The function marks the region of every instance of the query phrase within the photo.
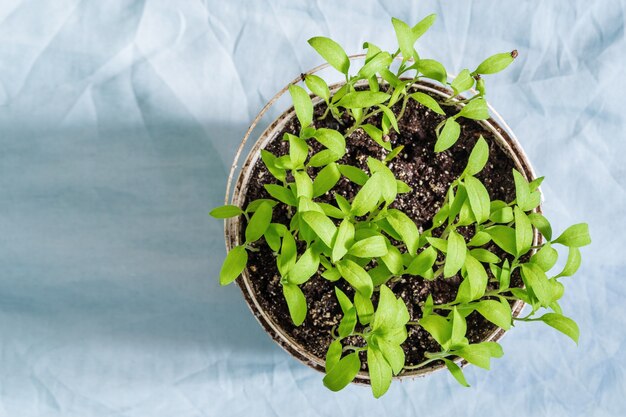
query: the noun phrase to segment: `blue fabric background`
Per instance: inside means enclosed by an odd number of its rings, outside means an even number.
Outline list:
[[[54,0],[1,0],[0,13],[0,416],[306,416],[321,415],[626,416],[626,325],[625,232],[626,198],[624,120],[626,45],[624,38],[625,4],[624,0],[515,2],[473,1],[216,1],[121,0],[101,1]],[[521,325],[503,339],[505,357],[495,361],[491,372],[467,368],[471,389],[460,388],[448,374],[394,384],[384,399],[374,400],[367,388],[354,386],[334,395],[321,385],[322,376],[291,358],[267,337],[248,310],[237,287],[218,288],[217,275],[225,254],[221,222],[208,218],[208,210],[221,202],[234,150],[251,120],[268,98],[299,73],[321,62],[305,40],[314,35],[330,35],[355,54],[366,39],[390,49],[395,43],[390,16],[413,22],[432,11],[439,14],[438,22],[419,44],[421,56],[439,59],[455,72],[496,52],[517,48],[521,56],[507,72],[489,79],[489,99],[515,130],[540,175],[546,175],[544,208],[557,231],[580,220],[589,222],[594,244],[583,250],[584,265],[575,278],[567,280],[563,309],[581,325],[581,341],[578,347],[559,333],[535,323]]]

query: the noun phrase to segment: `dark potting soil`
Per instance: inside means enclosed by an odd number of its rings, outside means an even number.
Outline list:
[[[393,147],[404,145],[403,151],[388,165],[397,177],[413,188],[412,192],[399,195],[392,207],[402,210],[414,220],[421,231],[431,227],[433,215],[439,210],[451,182],[460,176],[467,163],[470,152],[481,134],[489,144],[490,156],[487,165],[477,176],[485,185],[492,200],[497,199],[509,202],[514,198],[513,161],[497,144],[493,134],[475,121],[463,118],[457,120],[462,126],[460,140],[452,148],[440,153],[433,152],[436,140],[435,127],[445,118],[410,100],[405,113],[399,122],[400,134],[392,131],[388,138]],[[251,281],[259,303],[277,324],[298,343],[322,361],[333,338],[331,331],[341,321],[342,313],[335,296],[334,287],[338,286],[352,298],[354,292],[344,280],[330,282],[317,274],[301,287],[307,299],[308,311],[304,324],[297,327],[292,323],[283,295],[275,259],[268,245],[262,239],[253,245],[260,251],[249,253],[248,267]],[[404,276],[396,282],[387,283],[394,293],[406,302],[412,321],[421,318],[421,307],[431,293],[436,304],[454,301],[462,278],[460,275],[428,281],[420,277]],[[382,159],[389,153],[373,141],[359,128],[346,140],[347,152],[339,163],[357,166],[368,172],[366,161],[369,156]],[[424,361],[424,352],[437,352],[441,348],[430,335],[419,327],[409,326],[407,339],[403,346],[408,366]],[[262,185],[277,182],[258,158],[246,192],[246,204],[256,198],[270,198]],[[467,337],[473,344],[482,341],[497,327],[475,312],[467,316]],[[299,122],[294,117],[265,148],[277,156],[288,154],[288,142],[281,140],[285,131],[296,135],[299,130]],[[337,192],[349,200],[356,195],[360,187],[342,177],[333,190],[318,199],[335,205],[333,192]],[[344,132],[352,123],[347,119],[341,124],[330,116],[322,120],[316,120],[324,113],[325,104],[315,106],[315,128],[327,127]],[[273,221],[289,225],[289,215],[284,204],[280,203],[274,209]],[[502,258],[509,256],[492,243],[484,246]],[[513,274],[511,286],[522,286],[521,278]],[[308,141],[315,153],[322,147],[314,139]],[[459,231],[469,240],[473,233],[473,228]],[[357,336],[345,341],[355,345],[363,344]],[[309,168],[308,173],[313,179],[319,169]],[[380,118],[369,123],[380,126]],[[449,107],[443,108],[451,114],[456,113]],[[378,300],[376,292],[373,297],[374,306]],[[365,357],[363,351],[362,362],[366,370]],[[496,289],[490,282],[490,289]],[[397,106],[393,110],[398,114]]]

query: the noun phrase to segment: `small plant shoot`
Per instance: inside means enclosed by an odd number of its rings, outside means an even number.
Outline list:
[[[446,152],[460,139],[462,118],[481,121],[490,118],[484,80],[513,64],[518,51],[496,53],[473,68],[463,69],[452,79],[442,63],[419,55],[414,46],[436,19],[431,14],[413,26],[394,18],[392,23],[399,47],[394,51],[383,51],[371,43],[364,43],[367,56],[362,66],[356,69],[339,43],[324,37],[311,38],[308,43],[327,63],[345,77],[345,85],[333,92],[325,80],[315,75],[303,75],[303,84],[289,86],[300,135],[285,134],[290,150],[283,156],[261,151],[262,161],[275,180],[264,185],[268,197],[250,202],[246,208],[229,205],[216,208],[209,214],[218,219],[238,217],[243,225],[242,243],[229,251],[220,273],[220,283],[227,286],[245,271],[249,254],[261,244],[268,246],[275,259],[286,305],[296,327],[307,321],[308,305],[301,287],[310,280],[331,280],[342,314],[326,353],[324,385],[334,391],[341,390],[360,373],[368,375],[374,397],[381,397],[388,389],[394,376],[429,366],[445,367],[462,386],[469,386],[460,366],[461,361],[489,370],[491,359],[502,357],[503,349],[497,342],[469,343],[466,318],[474,312],[501,329],[508,330],[521,322],[542,322],[578,342],[579,330],[575,322],[564,314],[559,303],[565,292],[562,282],[577,271],[581,262],[580,248],[591,243],[587,224],[576,224],[555,235],[548,221],[538,209],[541,199],[538,187],[542,180],[529,178],[514,168],[510,174],[516,190],[512,201],[493,200],[479,176],[490,159],[490,142],[481,136],[475,143],[460,176],[450,184],[446,197],[427,229],[420,229],[410,214],[393,207],[402,194],[415,192],[389,169],[403,148],[392,148],[387,138],[391,131],[399,132],[399,124],[410,101],[444,118],[431,134],[436,135],[435,152]],[[448,280],[461,279],[454,302],[438,303],[429,296],[426,302],[402,298],[392,290],[399,279]],[[341,162],[353,133],[359,131],[387,153],[384,161],[365,154],[368,170]],[[406,364],[407,334],[411,328],[423,328],[439,348],[428,352],[423,363]],[[344,131],[316,127],[313,96],[337,122],[351,121]],[[422,81],[436,83],[454,92],[446,98],[437,98],[411,88]],[[352,182],[359,191],[349,199],[336,192],[334,205],[319,197],[333,194],[341,182]],[[511,308],[519,299],[529,306],[523,316],[516,317]],[[276,222],[275,213],[279,208],[290,212],[291,222]],[[560,251],[568,253],[561,270],[555,270]],[[514,276],[522,279],[523,285],[512,286]]]

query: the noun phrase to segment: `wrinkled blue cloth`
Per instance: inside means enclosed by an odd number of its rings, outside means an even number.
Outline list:
[[[626,416],[626,306],[625,251],[626,177],[624,127],[626,47],[624,36],[625,4],[624,0],[516,2],[470,1],[268,1],[2,0],[0,8],[0,416],[312,416],[316,415],[543,416]],[[567,279],[563,310],[581,325],[580,346],[546,326],[531,322],[518,326],[502,340],[506,356],[494,361],[490,373],[470,366],[466,372],[472,388],[462,388],[446,373],[393,385],[385,397],[374,401],[368,388],[352,386],[335,395],[321,385],[322,376],[296,361],[272,342],[253,318],[236,286],[220,288],[216,277],[225,254],[221,222],[208,218],[209,209],[222,203],[227,174],[236,148],[252,118],[269,98],[296,75],[322,62],[305,41],[315,35],[331,36],[355,54],[366,39],[389,49],[395,45],[390,16],[413,22],[432,12],[440,14],[437,23],[419,43],[420,56],[439,59],[453,71],[475,66],[491,53],[519,49],[519,60],[505,72],[488,78],[488,98],[514,129],[539,175],[546,175],[544,209],[558,232],[570,224],[587,220],[595,243],[583,250],[584,264],[575,278]]]

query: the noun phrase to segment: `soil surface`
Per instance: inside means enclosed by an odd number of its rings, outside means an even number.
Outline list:
[[[491,199],[510,201],[514,198],[513,161],[497,144],[492,133],[475,121],[463,118],[456,119],[462,126],[460,139],[453,147],[441,153],[433,152],[436,139],[435,128],[444,118],[410,99],[404,115],[399,122],[400,135],[392,131],[388,138],[393,147],[404,145],[404,150],[388,165],[397,177],[413,188],[412,192],[399,195],[393,206],[403,211],[415,221],[421,231],[430,227],[432,217],[439,210],[449,186],[463,171],[472,148],[481,134],[490,145],[490,156],[487,165],[477,176],[488,189]],[[341,321],[342,313],[334,293],[334,286],[338,286],[352,298],[354,292],[344,280],[330,282],[319,275],[313,277],[301,287],[307,299],[308,313],[305,322],[299,327],[293,326],[283,295],[275,258],[263,238],[255,244],[259,251],[249,253],[248,266],[253,287],[260,304],[280,327],[307,350],[323,360],[332,338],[331,329]],[[404,276],[396,282],[387,283],[394,293],[406,302],[412,321],[421,318],[421,306],[431,293],[436,304],[450,302],[455,299],[461,279],[460,275],[451,278],[429,281],[413,276]],[[346,139],[348,153],[338,162],[357,166],[368,172],[366,162],[368,155],[381,159],[388,153],[359,129]],[[409,326],[408,337],[404,345],[407,366],[424,361],[424,352],[437,352],[441,348],[428,333],[420,328]],[[246,192],[246,203],[258,198],[270,198],[262,185],[276,182],[259,158]],[[495,326],[475,312],[467,317],[467,336],[471,343],[479,342],[495,330]],[[285,131],[297,135],[299,124],[295,118],[265,148],[277,156],[288,154],[288,142],[281,140]],[[353,124],[347,119],[341,123],[329,116],[322,120],[317,119],[324,113],[325,104],[315,106],[315,128],[327,127],[343,132]],[[357,193],[360,187],[342,177],[333,190],[350,199]],[[289,217],[285,205],[279,203],[274,210],[273,222],[289,224]],[[502,258],[508,256],[491,242],[484,246]],[[335,205],[332,192],[318,199]],[[521,277],[513,275],[511,286],[522,286]],[[323,148],[314,140],[309,140],[315,153]],[[469,240],[473,230],[459,230]],[[314,179],[318,169],[309,168],[308,174]],[[369,122],[380,127],[380,118]],[[452,114],[457,113],[453,108],[443,107]],[[355,337],[352,344],[361,344],[359,339]],[[375,292],[373,299],[375,306],[377,301]],[[367,368],[362,356],[363,369]],[[397,115],[400,108],[393,108]]]

